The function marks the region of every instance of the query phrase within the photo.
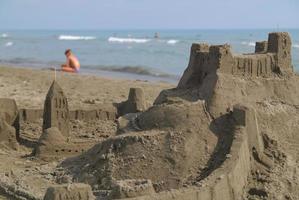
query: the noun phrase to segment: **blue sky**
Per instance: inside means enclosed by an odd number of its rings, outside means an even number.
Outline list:
[[[194,0],[0,0],[0,29],[148,29],[152,28],[159,29],[201,29],[260,28],[299,28],[299,0]]]

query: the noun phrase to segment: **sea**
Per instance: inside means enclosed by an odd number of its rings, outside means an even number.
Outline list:
[[[279,29],[274,29],[212,30],[120,30],[0,30],[0,65],[42,69],[59,68],[65,61],[64,50],[71,49],[81,62],[80,74],[92,74],[101,76],[114,76],[132,79],[157,80],[176,82],[182,74],[188,63],[192,43],[231,44],[233,53],[247,53],[254,52],[255,46],[255,41],[267,40],[268,32],[287,31],[291,35],[292,41],[292,49],[293,63],[295,71],[299,72],[299,29]]]

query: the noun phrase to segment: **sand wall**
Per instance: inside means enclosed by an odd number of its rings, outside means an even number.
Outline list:
[[[91,110],[72,110],[69,112],[69,116],[71,120],[82,120],[86,121],[93,120],[115,120],[117,115],[117,109],[111,106],[106,109],[102,108]],[[43,118],[43,110],[41,109],[21,109],[20,112],[20,119],[21,121],[32,122]]]
[[[130,198],[130,200],[181,200],[181,199],[188,200],[235,200],[239,198],[242,194],[245,187],[247,183],[247,178],[250,172],[250,154],[248,144],[248,139],[246,131],[244,127],[236,127],[235,138],[231,147],[230,153],[227,159],[220,168],[216,170],[207,178],[201,181],[202,186],[189,188],[184,189],[172,190],[168,192],[163,192],[154,194],[147,196],[143,196],[134,198]]]
[[[93,194],[90,186],[86,184],[78,183],[74,184],[66,184],[52,187],[48,188],[44,198],[44,200],[95,200],[95,196]]]

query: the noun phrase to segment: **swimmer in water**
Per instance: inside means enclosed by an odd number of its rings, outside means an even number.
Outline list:
[[[160,37],[158,32],[156,32],[154,36],[155,39],[159,39]]]

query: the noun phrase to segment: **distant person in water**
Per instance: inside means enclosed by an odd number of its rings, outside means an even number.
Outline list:
[[[160,37],[159,33],[157,31],[154,36],[155,39],[159,39]]]
[[[76,73],[79,72],[80,67],[80,63],[78,59],[72,52],[70,49],[67,49],[65,52],[66,60],[66,64],[64,64],[61,66],[61,70],[67,72],[72,72]]]

